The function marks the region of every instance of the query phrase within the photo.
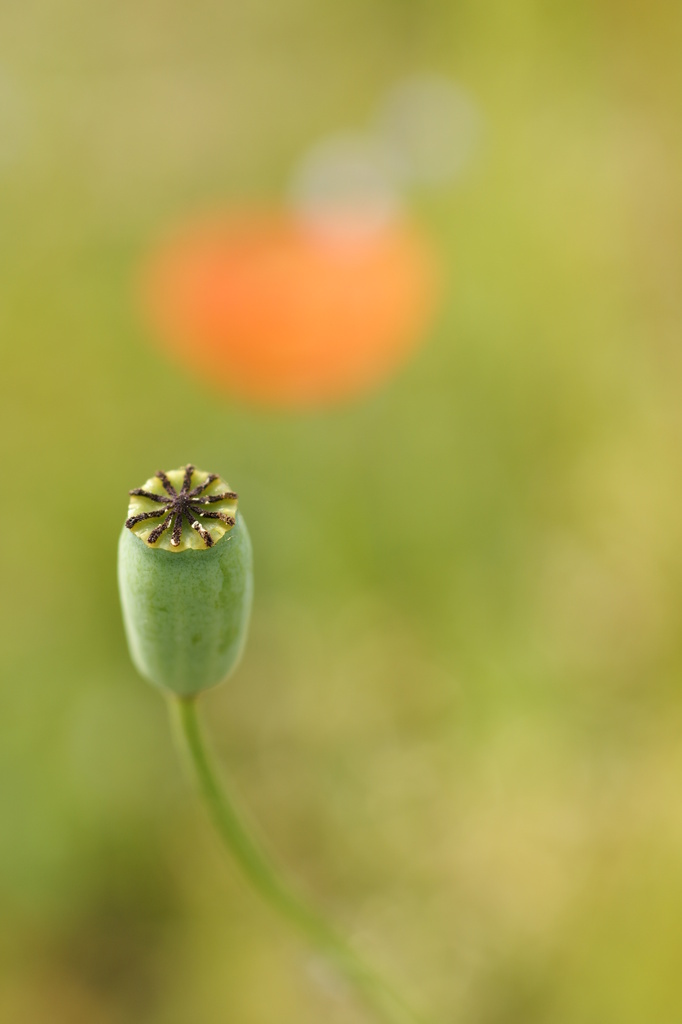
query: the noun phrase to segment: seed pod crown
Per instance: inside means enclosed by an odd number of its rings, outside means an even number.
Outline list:
[[[131,500],[125,525],[150,547],[179,552],[184,550],[210,548],[235,526],[238,496],[216,473],[208,473],[189,463],[187,466],[165,472],[160,470],[140,487],[130,491]]]

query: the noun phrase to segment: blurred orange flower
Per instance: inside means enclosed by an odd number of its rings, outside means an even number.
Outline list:
[[[424,336],[433,314],[437,290],[436,259],[428,243],[406,219],[394,218],[382,224],[365,225],[345,217],[336,224],[312,224],[290,212],[254,211],[215,216],[183,226],[150,255],[143,277],[143,302],[150,325],[162,346],[207,381],[238,396],[265,404],[290,407],[323,405],[371,389],[401,364]]]

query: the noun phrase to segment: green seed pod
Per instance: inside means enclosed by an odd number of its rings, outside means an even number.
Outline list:
[[[252,548],[246,526],[237,509],[237,496],[217,474],[208,474],[190,465],[167,473],[160,471],[140,488],[132,489],[128,516],[119,541],[118,576],[124,623],[131,657],[139,672],[153,684],[182,697],[192,696],[223,681],[237,664],[246,638],[252,595]]]

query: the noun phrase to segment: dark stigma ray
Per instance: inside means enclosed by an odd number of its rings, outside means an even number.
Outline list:
[[[212,547],[214,543],[212,536],[199,522],[188,509],[186,514],[191,526],[201,537],[204,541],[207,547]]]
[[[163,522],[153,530],[151,532],[146,539],[147,544],[154,544],[169,526],[173,516],[173,512],[171,511]]]
[[[181,540],[183,519],[183,513],[181,509],[175,513],[175,521],[171,540],[171,544],[176,547],[180,544]]]
[[[210,511],[199,508],[194,508],[191,510],[204,518],[214,519],[218,519],[231,526],[235,525],[235,518],[224,512],[218,511]]]
[[[155,475],[160,479],[166,491],[173,497],[177,496],[177,492],[164,471],[158,470]]]
[[[205,504],[229,500],[236,500],[238,497],[237,493],[232,491],[228,491],[220,494],[211,495],[203,498],[196,499],[196,503],[200,505]]]
[[[195,468],[192,464],[188,464],[185,468],[185,472],[182,489],[182,494],[187,494],[191,485],[192,476],[195,470]]]
[[[209,474],[209,475],[204,482],[189,492],[189,497],[194,498],[201,494],[211,483],[218,479],[218,474]]]
[[[132,496],[141,496],[153,501],[166,504],[168,503],[168,498],[162,495],[147,491],[141,488],[136,488],[128,492]]]
[[[165,507],[156,511],[152,511],[132,516],[127,519],[125,523],[125,526],[130,529],[135,525],[143,521],[153,518],[157,518],[165,514],[167,510]]]

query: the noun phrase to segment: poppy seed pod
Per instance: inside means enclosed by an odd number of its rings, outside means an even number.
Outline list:
[[[128,516],[119,541],[118,576],[124,623],[131,657],[139,672],[153,684],[182,697],[190,697],[223,681],[237,664],[246,638],[252,595],[252,548],[246,526],[237,509],[237,496],[220,477],[189,465],[175,471],[159,471],[140,488],[132,489]]]

